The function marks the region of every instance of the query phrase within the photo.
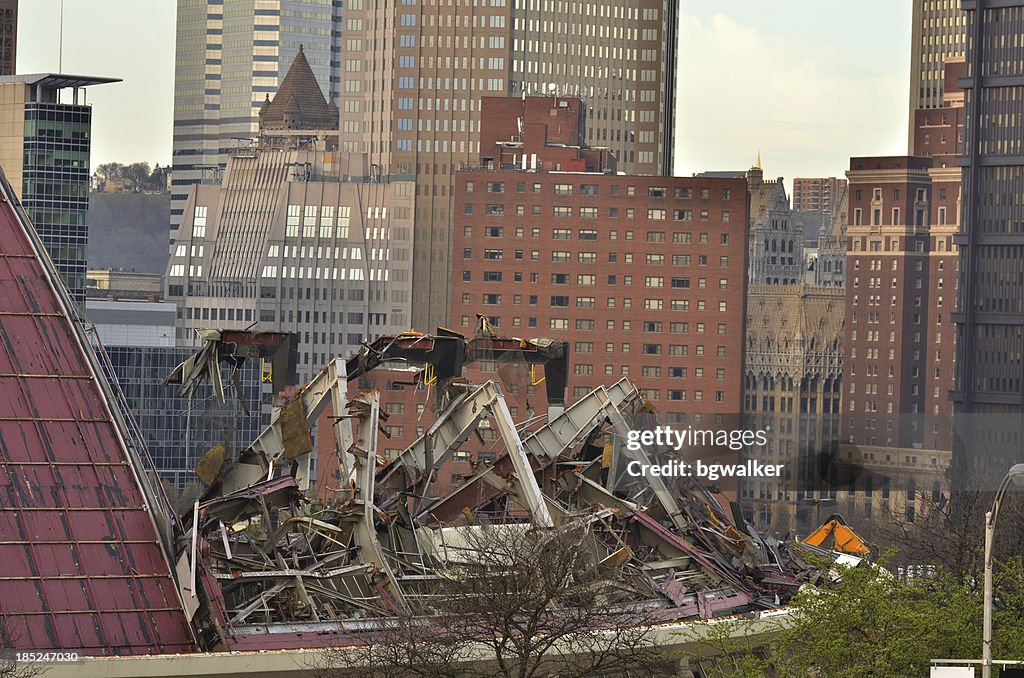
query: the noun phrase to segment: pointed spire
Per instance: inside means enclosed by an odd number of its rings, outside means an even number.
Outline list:
[[[336,107],[332,108],[327,102],[304,53],[304,46],[300,44],[298,51],[289,69],[279,85],[275,96],[262,106],[260,113],[261,125],[262,129],[315,129],[326,130],[337,129],[338,116]]]
[[[755,168],[760,169],[762,169],[761,160],[760,150],[758,149],[757,153],[757,157],[755,165]]]

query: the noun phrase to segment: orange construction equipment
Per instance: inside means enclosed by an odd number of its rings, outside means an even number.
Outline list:
[[[834,540],[833,550],[840,553],[862,556],[870,553],[870,548],[864,540],[849,526],[840,514],[832,514],[823,524],[801,541],[806,544],[820,548],[832,536]]]

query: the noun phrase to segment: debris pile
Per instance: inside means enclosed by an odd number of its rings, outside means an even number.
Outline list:
[[[423,610],[439,572],[466,559],[466,532],[486,523],[500,529],[545,529],[567,525],[585,525],[611,576],[609,601],[645,606],[660,621],[700,619],[782,607],[812,571],[774,540],[762,538],[693,478],[625,477],[620,470],[629,460],[649,464],[666,452],[625,443],[633,424],[651,418],[636,387],[627,379],[594,390],[567,407],[552,407],[546,424],[532,431],[516,426],[497,381],[472,384],[434,363],[444,407],[420,439],[390,462],[377,456],[381,409],[379,392],[365,390],[349,401],[346,397],[348,381],[401,352],[408,361],[418,346],[426,355],[465,358],[471,344],[453,335],[406,335],[377,341],[348,362],[337,359],[275,411],[271,424],[249,449],[229,460],[221,450],[202,465],[209,491],[182,520],[179,567],[194,584],[183,593],[193,598],[193,619],[206,649],[247,649],[309,646],[346,644],[409,609]],[[489,426],[499,434],[505,450],[445,497],[430,493],[440,468],[478,428]],[[311,428],[328,401],[334,406],[334,429],[318,435],[332,435],[342,484],[329,502],[308,499]],[[518,351],[543,345],[543,361],[559,361],[559,346],[515,340]]]

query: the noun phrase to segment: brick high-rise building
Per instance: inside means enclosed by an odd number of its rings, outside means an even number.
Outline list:
[[[454,172],[462,165],[475,166],[494,154],[480,142],[480,98],[487,96],[542,94],[580,96],[588,103],[586,142],[611,149],[621,169],[631,174],[668,174],[672,169],[677,3],[663,0],[541,2],[537,0],[497,0],[487,3],[458,0],[454,3],[352,3],[346,4],[341,101],[341,147],[348,152],[366,154],[380,175],[416,176],[414,288],[414,326],[429,327],[446,321],[450,311],[452,231],[456,226]]]
[[[793,211],[802,212],[819,212],[830,215],[835,214],[838,208],[841,195],[847,184],[845,179],[832,177],[822,178],[805,178],[800,177],[794,178],[793,199]]]
[[[258,114],[267,94],[276,92],[301,45],[314,75],[330,101],[337,102],[340,75],[337,55],[341,51],[342,3],[319,0],[177,0],[171,226],[175,228],[182,218],[188,186],[206,181],[219,182],[233,149],[259,134]]]
[[[960,251],[960,278],[957,311],[957,376],[953,397],[965,428],[962,445],[954,453],[954,464],[965,463],[961,480],[983,483],[1001,477],[1010,464],[1021,461],[1024,444],[1024,230],[1024,206],[1019,198],[1024,191],[1024,129],[1021,125],[1024,52],[1020,37],[1024,32],[1024,0],[962,0],[967,20],[966,72],[964,81],[966,112],[964,154],[959,160],[963,173],[963,196],[960,233],[955,237]]]
[[[913,0],[909,110],[909,154],[922,155],[924,150],[916,146],[915,129],[915,115],[917,110],[943,107],[947,81],[944,67],[946,62],[963,56],[967,45],[966,19],[965,13],[961,8],[962,0]]]
[[[478,313],[484,314],[499,334],[560,338],[570,342],[569,400],[625,375],[636,381],[669,422],[717,424],[742,411],[748,196],[745,178],[631,176],[604,172],[605,152],[584,148],[582,102],[575,98],[484,99],[485,113],[493,106],[506,112],[485,115],[481,139],[495,139],[495,165],[506,169],[475,169],[456,172],[452,328],[472,334]],[[531,408],[543,412],[543,395],[538,392]],[[523,118],[521,137],[516,120]]]
[[[845,393],[843,440],[859,447],[863,455],[888,455],[900,453],[897,448],[949,450],[952,444],[950,427],[952,407],[947,395],[952,384],[955,341],[952,319],[956,294],[957,251],[954,242],[956,205],[959,199],[959,171],[954,168],[932,168],[929,158],[911,157],[851,158],[847,235],[845,368],[842,382]]]

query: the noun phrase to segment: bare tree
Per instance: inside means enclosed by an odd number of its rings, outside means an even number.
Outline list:
[[[380,678],[461,678],[472,674],[462,663],[468,660],[469,654],[466,641],[451,635],[445,627],[445,620],[415,607],[393,618],[375,621],[379,628],[364,633],[356,645],[325,650],[314,660],[312,667],[319,678],[333,678],[343,676],[364,676],[368,674]]]
[[[522,524],[460,527],[458,547],[449,547],[447,564],[439,569],[437,582],[426,595],[420,591],[423,616],[399,618],[388,630],[374,634],[362,648],[331,651],[324,663],[345,675],[361,661],[365,671],[381,676],[414,675],[430,678],[496,675],[515,678],[555,675],[566,678],[598,675],[649,676],[664,671],[668,659],[652,646],[652,619],[645,608],[628,602],[632,595],[617,569],[603,565],[590,528],[578,525],[550,530],[533,530]]]
[[[22,634],[11,626],[8,620],[0,618],[0,678],[32,678],[44,674],[48,669],[37,663],[17,661],[16,651]]]
[[[968,485],[957,474],[958,470],[950,469],[947,473],[952,491],[948,496],[943,492],[918,491],[912,500],[917,510],[910,512],[902,509],[886,511],[876,525],[875,537],[882,547],[894,547],[898,551],[891,560],[895,567],[933,566],[940,569],[962,584],[980,586],[983,564],[984,514],[991,509],[994,492],[958,489]],[[997,560],[1003,560],[1014,554],[1024,553],[1024,498],[1010,497],[1003,502],[999,519],[999,538],[996,545],[995,556]]]

